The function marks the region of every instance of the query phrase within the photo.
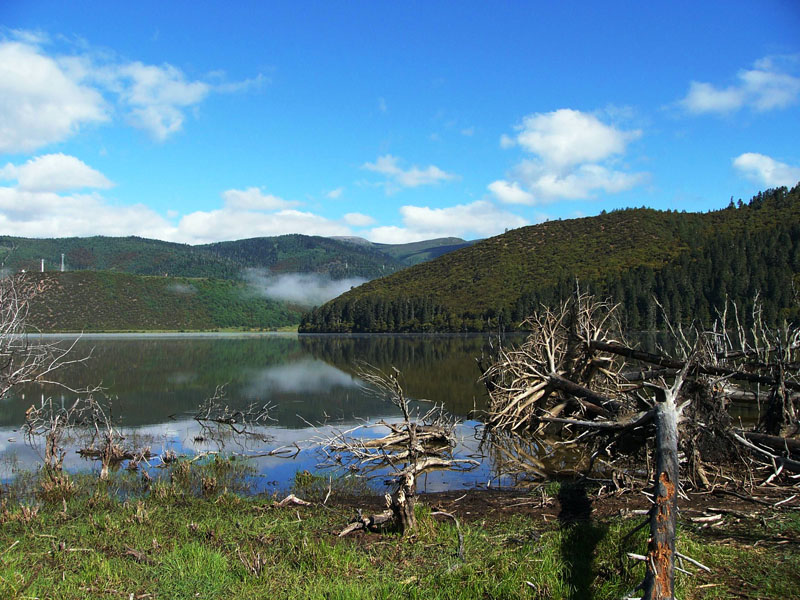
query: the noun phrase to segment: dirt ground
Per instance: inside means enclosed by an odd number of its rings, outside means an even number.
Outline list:
[[[514,515],[524,515],[544,523],[555,521],[562,523],[583,520],[600,522],[620,517],[635,517],[648,509],[651,503],[643,491],[628,490],[619,492],[596,491],[572,484],[562,486],[551,495],[546,486],[530,490],[480,489],[420,494],[417,501],[433,510],[441,510],[452,514],[465,523],[487,524],[508,519]],[[679,500],[679,521],[699,531],[705,531],[713,537],[722,520],[718,516],[725,516],[724,535],[744,543],[767,542],[800,544],[800,533],[791,531],[775,535],[765,535],[766,530],[754,531],[753,523],[763,523],[778,513],[786,514],[800,509],[800,491],[797,487],[776,486],[772,487],[756,487],[751,490],[718,488],[711,491],[685,493]],[[383,498],[378,497],[342,498],[336,504],[361,508],[365,514],[385,509]]]

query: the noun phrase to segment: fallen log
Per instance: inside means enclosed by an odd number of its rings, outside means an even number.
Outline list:
[[[616,343],[612,343],[595,340],[586,343],[590,349],[613,353],[618,355],[667,368],[680,370],[687,366],[685,362],[660,355],[638,350]],[[699,373],[738,380],[769,385],[775,385],[779,382],[773,377],[732,369],[707,365],[696,364],[692,367]],[[784,381],[785,386],[793,390],[800,391],[800,383],[792,381]]]
[[[760,444],[779,452],[787,452],[791,455],[795,454],[800,455],[800,440],[792,438],[787,438],[751,431],[746,431],[738,429],[735,431],[751,442]]]

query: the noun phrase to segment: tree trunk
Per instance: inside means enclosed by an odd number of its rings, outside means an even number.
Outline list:
[[[647,558],[647,571],[644,583],[644,600],[665,600],[674,598],[674,568],[678,489],[679,481],[678,446],[678,413],[673,393],[665,390],[656,406],[656,475],[654,489],[654,504],[651,509],[650,521],[651,537],[649,544]]]
[[[397,490],[392,494],[390,507],[395,517],[397,527],[401,534],[405,535],[416,531],[417,524],[414,509],[416,497],[415,490],[415,475],[412,471],[403,475]]]

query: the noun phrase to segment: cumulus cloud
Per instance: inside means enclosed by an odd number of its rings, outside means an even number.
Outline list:
[[[629,173],[617,169],[615,161],[626,153],[628,144],[641,136],[641,130],[627,131],[603,122],[595,115],[571,109],[560,109],[549,113],[536,113],[526,116],[516,128],[516,134],[513,138],[505,134],[501,138],[500,145],[505,148],[517,146],[533,156],[522,160],[509,171],[507,179],[497,180],[489,184],[488,189],[500,202],[529,205],[560,199],[579,199],[591,197],[597,192],[616,193],[632,188],[646,179],[645,173]]]
[[[109,120],[109,107],[101,94],[95,89],[71,78],[68,72],[54,59],[45,55],[33,44],[29,43],[10,41],[0,42],[0,152],[8,153],[29,152],[46,145],[64,140],[74,134],[83,125],[102,122]]]
[[[167,64],[160,66],[146,65],[138,61],[113,68],[113,74],[119,87],[119,96],[122,102],[129,107],[128,119],[131,124],[146,131],[156,140],[163,141],[170,135],[180,130],[184,120],[182,109],[200,103],[208,94],[210,90],[209,84],[199,81],[188,81],[183,73],[174,66]]]
[[[262,211],[277,210],[297,205],[297,202],[287,201],[279,197],[269,194],[263,193],[261,189],[256,187],[252,187],[242,190],[231,189],[222,193],[222,197],[227,208],[235,210],[258,210]]]
[[[120,236],[135,235],[163,239],[173,239],[175,232],[168,222],[148,207],[140,204],[129,206],[114,206],[97,194],[60,194],[53,192],[33,192],[13,187],[0,187],[0,230],[8,234],[25,237],[60,237],[97,235]]]
[[[347,236],[352,234],[350,228],[343,224],[309,212],[287,209],[274,212],[243,211],[225,208],[211,211],[199,211],[183,216],[178,223],[177,240],[189,243],[208,243],[213,241],[238,239],[250,237],[271,236],[301,232],[306,235],[333,236]]]
[[[344,189],[344,188],[340,187],[335,189],[334,189],[326,193],[325,196],[330,199],[337,199],[341,197],[343,193]]]
[[[787,107],[797,102],[800,92],[800,78],[788,72],[798,61],[798,56],[768,57],[757,61],[751,69],[745,69],[738,72],[735,83],[726,87],[716,87],[712,83],[692,81],[687,94],[679,103],[687,112],[694,114],[712,113],[723,114],[731,113],[746,107],[762,112]]]
[[[113,184],[101,173],[75,157],[62,154],[50,154],[34,158],[19,166],[9,163],[0,169],[0,181],[11,181],[10,185],[0,186],[0,230],[7,234],[28,237],[56,237],[96,235],[123,236],[132,235],[194,244],[252,237],[277,235],[300,232],[310,235],[352,235],[349,223],[371,224],[368,217],[354,213],[341,221],[333,220],[311,213],[288,208],[295,203],[270,195],[257,188],[222,192],[222,207],[213,210],[198,211],[182,216],[173,212],[166,218],[144,205],[117,205],[96,192],[78,193],[83,190],[108,188]]]
[[[512,204],[533,204],[535,201],[535,196],[531,193],[521,188],[517,182],[508,182],[504,180],[498,180],[486,186],[489,190],[496,198],[502,202]]]
[[[86,188],[110,188],[113,184],[104,175],[73,156],[58,153],[40,156],[27,161],[23,166],[16,166],[10,163],[0,170],[0,179],[11,180],[17,180],[19,190],[31,192],[53,192]]]
[[[363,227],[371,225],[375,223],[375,219],[370,216],[360,213],[348,213],[343,216],[343,221],[349,225],[356,227]]]
[[[400,208],[403,227],[387,226],[373,228],[368,236],[372,241],[380,243],[403,243],[443,237],[459,237],[470,239],[488,237],[501,233],[506,229],[527,225],[528,221],[519,216],[499,208],[491,202],[482,200],[473,203],[441,208],[435,208],[407,205]]]
[[[434,165],[423,168],[415,166],[405,169],[400,167],[401,159],[390,154],[381,156],[373,163],[365,163],[361,168],[384,175],[387,179],[386,186],[387,191],[395,191],[399,188],[410,188],[435,184],[445,181],[455,179],[456,175],[446,172]]]
[[[524,117],[522,123],[517,128],[516,142],[524,149],[540,157],[547,165],[561,168],[605,159],[611,156],[624,153],[627,143],[641,136],[641,131],[623,131],[602,122],[593,115],[570,109],[561,109],[548,113],[537,113]]]
[[[733,165],[742,175],[759,184],[769,187],[778,187],[783,186],[792,187],[800,183],[800,167],[794,167],[765,155],[757,153],[744,153],[733,159]]]
[[[82,47],[70,54],[47,53],[44,48],[49,41],[38,35],[18,31],[10,33],[17,39],[0,41],[0,152],[13,153],[34,151],[46,145],[62,141],[73,135],[84,125],[110,121],[113,116],[121,113],[130,125],[145,130],[155,141],[163,141],[182,129],[188,108],[198,106],[211,92],[228,93],[248,90],[261,85],[266,80],[262,76],[238,82],[219,81],[219,75],[212,76],[215,81],[192,80],[178,68],[170,64],[150,65],[137,61],[126,61]]]
[[[591,197],[598,189],[607,193],[618,193],[631,188],[645,181],[647,177],[644,173],[629,174],[598,164],[589,163],[578,165],[568,170],[553,169],[545,163],[535,160],[523,160],[512,171],[520,180],[524,181],[533,199],[579,199]]]
[[[350,278],[334,280],[327,276],[317,273],[286,273],[274,274],[261,270],[252,269],[246,273],[246,280],[258,293],[272,299],[291,302],[306,306],[313,306],[322,304],[367,281],[363,278]]]

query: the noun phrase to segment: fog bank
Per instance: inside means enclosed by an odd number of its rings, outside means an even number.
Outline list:
[[[357,277],[337,280],[333,280],[328,276],[316,273],[288,273],[274,274],[267,271],[253,269],[248,271],[245,275],[245,279],[258,293],[271,299],[291,302],[310,307],[322,304],[357,286],[365,283],[367,279]]]

